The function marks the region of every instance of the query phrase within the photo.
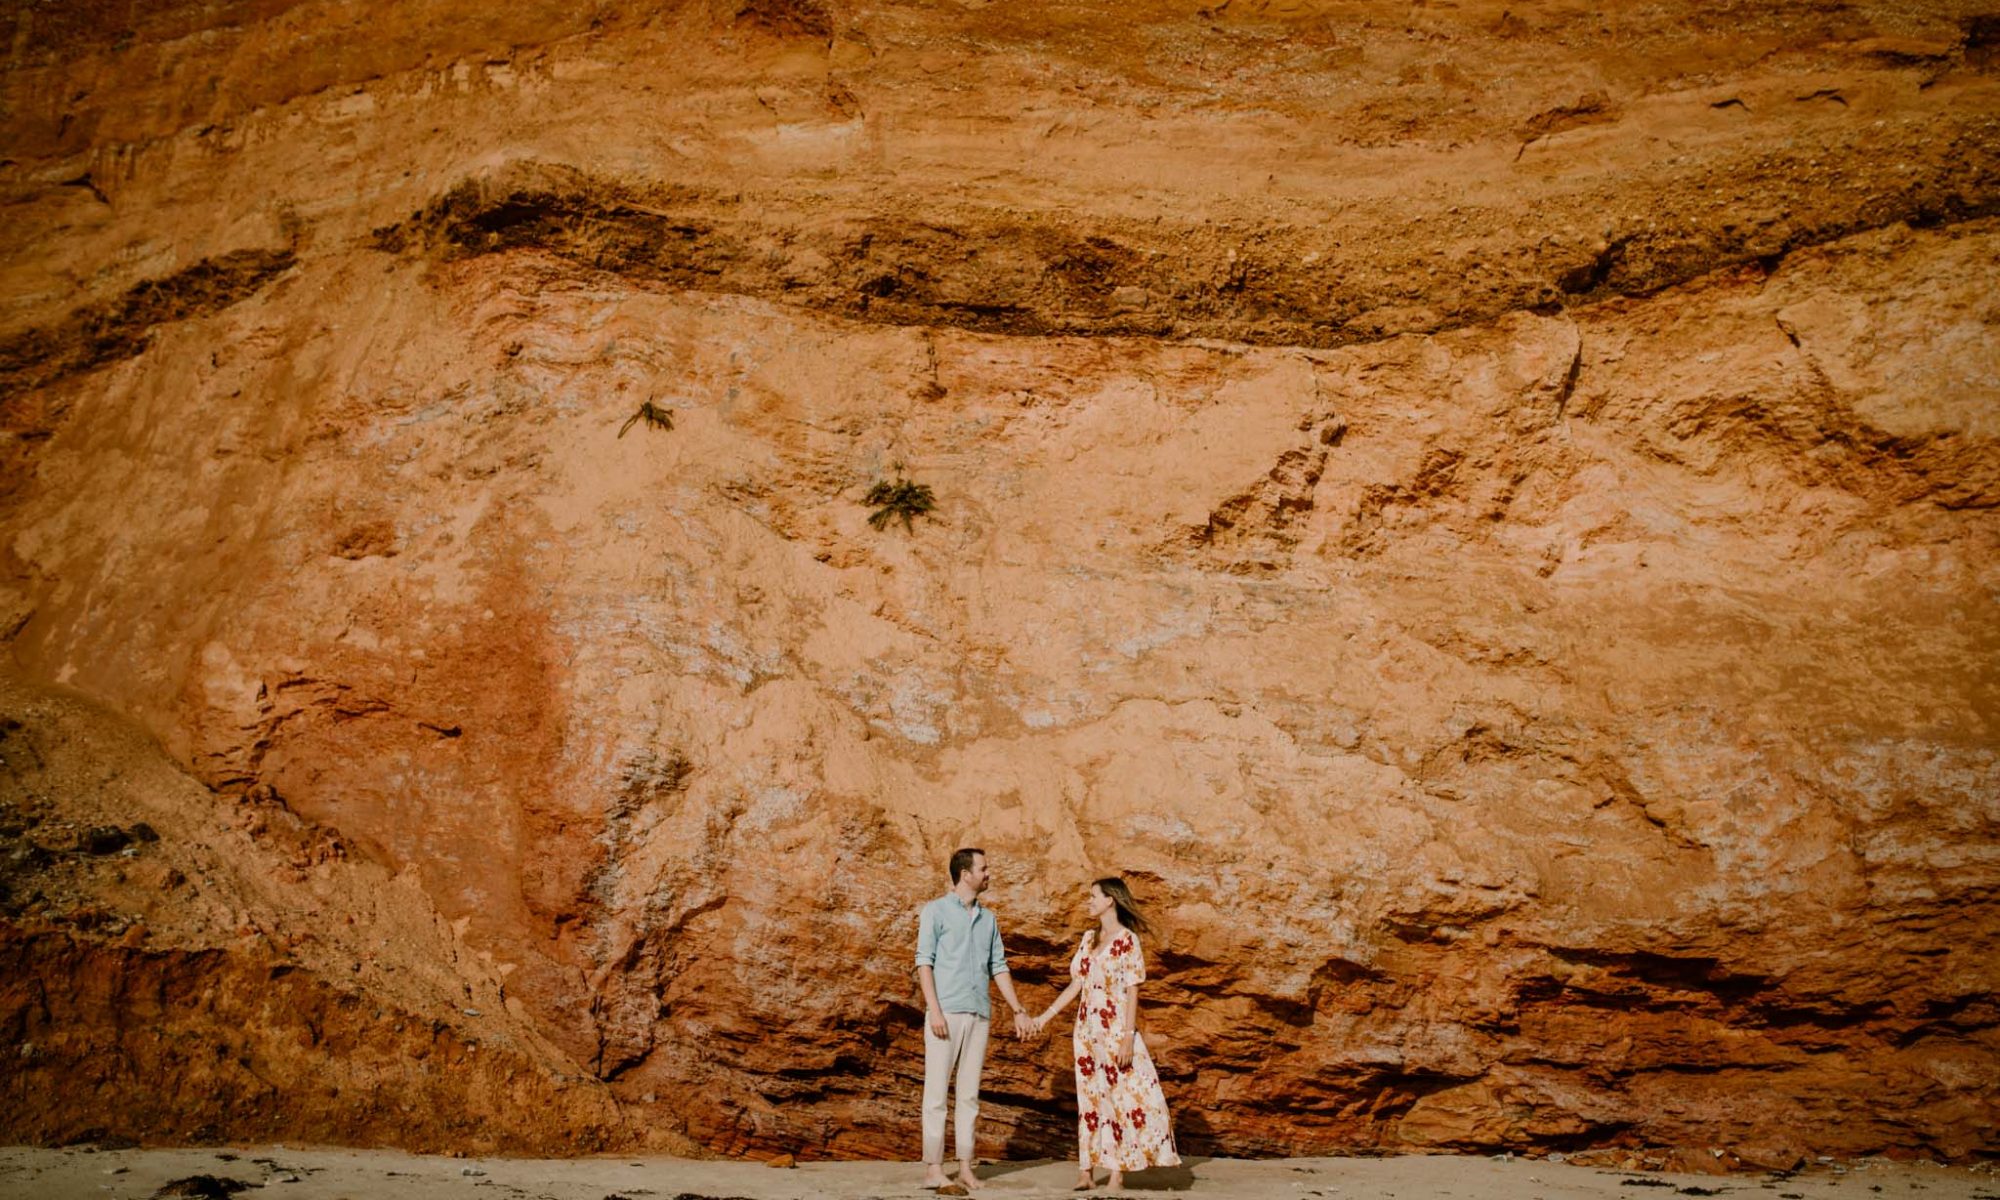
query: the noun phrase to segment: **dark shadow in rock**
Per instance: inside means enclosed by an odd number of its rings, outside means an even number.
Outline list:
[[[1202,1161],[1204,1157],[1217,1155],[1224,1148],[1218,1145],[1216,1133],[1201,1109],[1193,1106],[1175,1107],[1169,1094],[1169,1111],[1176,1148],[1185,1161]]]

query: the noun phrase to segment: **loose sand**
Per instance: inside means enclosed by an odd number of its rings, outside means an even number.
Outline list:
[[[917,1165],[879,1162],[811,1163],[787,1171],[754,1163],[631,1158],[537,1159],[451,1159],[384,1151],[270,1148],[101,1151],[15,1148],[0,1150],[0,1200],[59,1200],[66,1197],[149,1197],[169,1181],[203,1174],[253,1185],[247,1196],[268,1187],[285,1200],[372,1200],[378,1198],[496,1200],[567,1200],[735,1198],[739,1200],[805,1200],[811,1198],[923,1197]],[[1895,1200],[2000,1200],[2000,1182],[1990,1164],[1968,1169],[1867,1160],[1843,1166],[1818,1166],[1792,1176],[1754,1175],[1719,1177],[1653,1174],[1570,1166],[1538,1160],[1435,1156],[1261,1160],[1192,1159],[1185,1168],[1135,1177],[1128,1194],[1188,1194],[1230,1200],[1317,1196],[1334,1200],[1486,1200],[1582,1200],[1595,1197],[1735,1196],[1743,1200]],[[983,1165],[984,1197],[1053,1196],[1065,1192],[1074,1175],[1067,1161]]]

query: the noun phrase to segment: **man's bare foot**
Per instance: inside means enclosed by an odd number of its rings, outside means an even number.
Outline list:
[[[966,1188],[969,1193],[978,1190],[983,1186],[974,1174],[970,1164],[963,1164],[955,1182]]]
[[[942,1169],[941,1164],[926,1164],[926,1170],[921,1187],[934,1190],[946,1185],[949,1181]]]

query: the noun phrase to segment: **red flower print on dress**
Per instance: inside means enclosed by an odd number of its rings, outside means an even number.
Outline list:
[[[1128,990],[1144,981],[1146,950],[1129,930],[1101,942],[1086,935],[1071,959],[1080,995],[1071,1054],[1075,1068],[1080,1157],[1085,1165],[1100,1169],[1113,1166],[1126,1170],[1178,1163],[1172,1140],[1172,1120],[1161,1092],[1159,1077],[1143,1046],[1124,1029],[1123,1011]],[[1129,1046],[1134,1057],[1128,1067],[1118,1063]]]

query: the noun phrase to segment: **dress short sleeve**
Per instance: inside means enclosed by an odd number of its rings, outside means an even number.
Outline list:
[[[1107,984],[1114,989],[1124,989],[1138,986],[1145,978],[1143,955],[1136,935],[1129,932],[1120,933],[1107,947]]]

